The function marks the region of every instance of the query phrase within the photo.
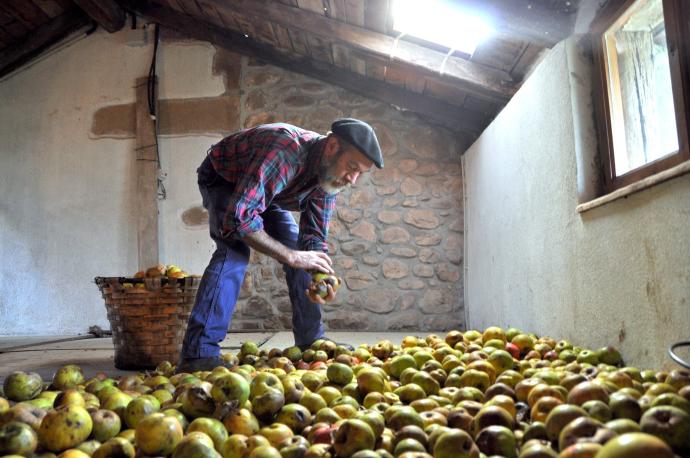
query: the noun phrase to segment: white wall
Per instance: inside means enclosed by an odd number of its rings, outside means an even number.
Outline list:
[[[579,195],[586,195],[588,158],[594,155],[596,146],[588,88],[588,73],[570,40],[556,46],[502,112],[465,155],[466,199],[465,219],[466,231],[466,304],[469,326],[480,329],[490,325],[513,326],[542,335],[566,339],[594,349],[609,343],[619,347],[628,363],[642,367],[658,367],[671,365],[665,351],[670,343],[688,339],[690,318],[690,240],[687,233],[690,220],[690,176],[684,176],[580,214],[576,210]]]
[[[132,274],[137,271],[136,180],[133,139],[97,139],[89,137],[94,112],[105,106],[135,102],[134,80],[148,74],[152,46],[132,47],[124,45],[124,32],[111,35],[99,30],[94,34],[71,45],[0,82],[0,245],[0,334],[56,334],[85,333],[93,323],[109,329],[102,299],[93,281],[94,277]],[[168,200],[161,203],[161,260],[201,274],[213,247],[206,231],[183,229],[176,214],[178,208],[200,203],[193,173],[209,145],[220,137],[210,135],[205,137],[187,137],[171,145],[169,138],[161,141],[161,167],[170,174],[167,182]],[[160,82],[160,97],[200,97],[217,95],[224,90],[222,78],[211,74],[213,47],[206,44],[168,44],[160,48],[159,68],[164,76]]]

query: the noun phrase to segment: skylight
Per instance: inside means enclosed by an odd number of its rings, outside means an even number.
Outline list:
[[[394,0],[393,5],[394,30],[407,35],[431,42],[471,55],[473,54],[478,44],[492,33],[490,26],[478,16],[463,11],[454,6],[452,2],[445,0]]]

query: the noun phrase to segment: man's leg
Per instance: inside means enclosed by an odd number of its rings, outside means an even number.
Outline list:
[[[231,248],[219,242],[210,262],[203,275],[193,308],[188,323],[183,345],[182,358],[187,359],[217,357],[220,353],[220,342],[225,338],[240,290],[249,257],[249,249],[243,243],[240,247]]]
[[[216,243],[217,247],[203,275],[187,327],[182,350],[182,359],[217,357],[220,353],[219,343],[225,338],[243,280],[249,257],[249,246],[239,241],[222,239],[220,232],[223,216],[227,210],[228,200],[233,190],[233,185],[224,180],[216,174],[207,158],[198,170],[198,181],[204,207],[208,210],[210,236]]]
[[[283,264],[292,307],[292,316],[293,332],[296,345],[310,344],[315,340],[323,336],[324,331],[321,319],[321,310],[320,305],[308,299],[305,292],[311,281],[311,276],[302,269],[295,269]],[[298,226],[290,212],[284,210],[272,204],[262,215],[265,231],[272,237],[292,249],[297,249]]]

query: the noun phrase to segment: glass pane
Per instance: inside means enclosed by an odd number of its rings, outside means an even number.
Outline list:
[[[611,117],[616,176],[622,175],[655,160],[678,151],[679,147],[663,12],[662,0],[637,0],[603,36],[606,53]]]

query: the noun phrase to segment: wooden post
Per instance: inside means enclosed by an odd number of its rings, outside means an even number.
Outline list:
[[[137,214],[138,256],[139,270],[144,270],[149,267],[156,266],[159,261],[158,232],[158,203],[157,194],[158,164],[155,122],[150,116],[149,112],[148,91],[148,76],[136,79],[136,145],[137,175]]]

